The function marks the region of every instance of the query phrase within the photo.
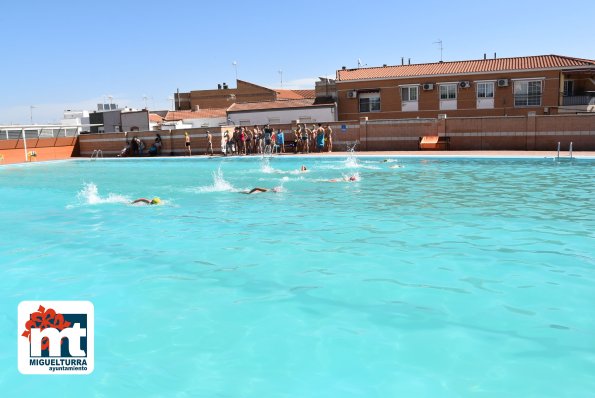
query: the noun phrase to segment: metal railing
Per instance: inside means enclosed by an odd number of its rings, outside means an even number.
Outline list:
[[[70,127],[68,128],[31,128],[31,127],[24,129],[20,128],[2,127],[0,130],[0,140],[11,140],[22,139],[23,135],[27,139],[49,138],[70,137],[75,137],[78,133],[78,129]]]
[[[541,94],[518,94],[514,95],[514,103],[515,107],[536,106],[540,106],[541,104]]]
[[[564,106],[568,106],[585,105],[595,104],[595,96],[593,95],[579,95],[575,96],[564,96],[562,101],[562,105]]]

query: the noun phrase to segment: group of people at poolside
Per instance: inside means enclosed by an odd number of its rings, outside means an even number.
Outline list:
[[[268,124],[261,128],[255,124],[252,128],[241,126],[235,127],[233,132],[226,131],[223,138],[224,155],[244,155],[270,153],[277,152],[282,153],[286,153],[286,144],[290,144],[284,132],[280,129],[275,130]],[[332,130],[328,124],[323,125],[319,123],[310,129],[304,124],[298,125],[293,132],[293,142],[291,143],[294,153],[324,152],[332,152]],[[212,155],[212,144],[209,140],[210,151]]]
[[[305,124],[298,125],[296,129],[292,131],[292,137],[286,137],[284,132],[280,129],[275,130],[268,124],[261,128],[255,124],[252,128],[240,126],[234,128],[233,132],[225,131],[222,142],[224,155],[245,155],[271,153],[286,153],[286,145],[292,147],[294,153],[327,152],[333,152],[333,132],[329,125],[313,124],[311,129]],[[117,157],[136,156],[144,156],[146,145],[137,135],[130,140],[126,139],[126,145]],[[160,156],[162,151],[162,140],[161,135],[157,133],[153,143],[148,150],[148,156]],[[192,149],[191,138],[188,132],[184,132],[185,155],[192,156]],[[213,146],[213,138],[211,132],[207,131],[206,155],[214,155]]]
[[[136,156],[144,156],[144,151],[146,147],[144,141],[137,136],[134,136],[130,141],[126,135],[126,145],[120,152],[117,156],[119,157]],[[157,156],[161,155],[162,147],[162,140],[161,135],[157,133],[153,143],[148,150],[148,156]]]

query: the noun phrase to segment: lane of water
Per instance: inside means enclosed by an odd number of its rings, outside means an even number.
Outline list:
[[[0,314],[0,385],[9,395],[43,389],[53,394],[67,388],[85,395],[110,396],[273,396],[494,396],[587,396],[594,389],[595,353],[594,269],[593,162],[554,163],[550,160],[472,159],[331,159],[275,158],[268,162],[256,159],[71,162],[0,169],[0,216],[4,226],[0,234],[2,310]],[[30,378],[17,374],[15,337],[16,305],[23,299],[88,299],[94,302],[96,314],[96,371],[85,378]],[[163,206],[129,206],[127,201],[140,197],[160,196]],[[246,195],[237,192],[257,186],[282,187],[281,192]],[[356,174],[357,182],[341,181]],[[298,172],[303,162],[310,170]]]

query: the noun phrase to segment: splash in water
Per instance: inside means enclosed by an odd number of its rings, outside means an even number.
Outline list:
[[[221,168],[218,168],[218,170],[212,173],[213,177],[213,184],[208,186],[199,187],[198,190],[200,192],[217,192],[230,191],[234,191],[235,189],[229,182],[225,180]]]
[[[127,197],[119,194],[109,193],[106,198],[102,198],[99,194],[97,186],[93,182],[89,183],[85,183],[83,189],[77,193],[77,197],[80,203],[93,205],[97,204],[114,203],[129,203],[130,199]]]

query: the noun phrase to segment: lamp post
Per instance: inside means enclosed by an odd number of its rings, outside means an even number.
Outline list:
[[[30,123],[33,124],[33,109],[37,108],[36,106],[32,105],[30,107]]]
[[[235,73],[235,77],[237,83],[238,76],[237,67],[237,63],[238,65],[237,61],[233,61],[232,64],[232,66],[234,67]]]

